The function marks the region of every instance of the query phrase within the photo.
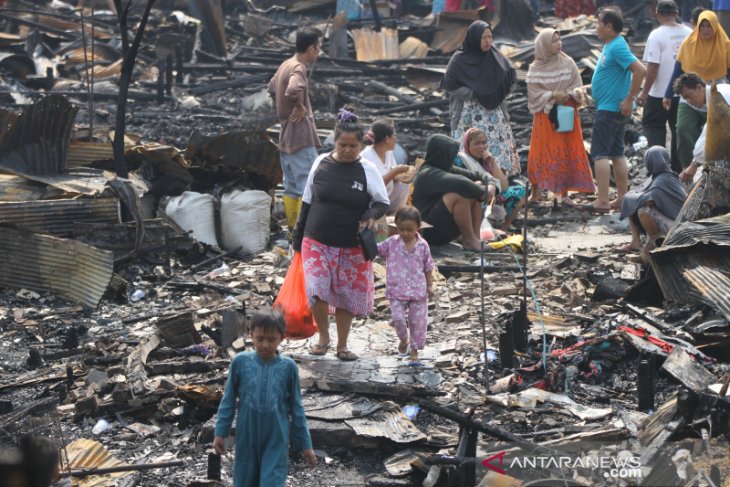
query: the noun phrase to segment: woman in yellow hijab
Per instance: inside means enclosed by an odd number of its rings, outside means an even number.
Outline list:
[[[693,72],[698,74],[708,84],[714,81],[730,78],[730,40],[720,24],[714,11],[705,10],[700,15],[693,31],[682,43],[678,51],[674,71],[665,92],[664,105],[667,110],[671,102],[671,97],[681,95],[674,92],[673,86],[675,81],[681,74]],[[681,99],[678,110],[676,130],[677,136],[677,156],[684,169],[691,163],[694,145],[700,134],[706,120],[706,109],[701,110],[693,107]]]

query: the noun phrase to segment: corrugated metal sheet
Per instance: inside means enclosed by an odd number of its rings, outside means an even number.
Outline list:
[[[0,257],[2,261],[0,268],[0,286],[12,288],[25,288],[44,293],[50,292],[90,307],[96,307],[101,299],[111,279],[113,271],[113,254],[84,244],[80,242],[42,235],[19,229],[3,226],[0,230]]]
[[[123,466],[128,465],[113,456],[99,442],[82,438],[74,441],[65,447],[66,452],[71,470],[79,470],[95,468],[105,468]],[[103,475],[96,475],[73,479],[73,485],[80,487],[101,487],[117,485],[120,478],[131,474],[133,472],[116,472]]]
[[[437,18],[437,31],[430,45],[432,49],[437,50],[445,54],[450,54],[460,47],[466,35],[466,31],[472,22],[479,19],[479,12],[475,10],[467,10],[455,12],[441,12]]]
[[[100,63],[107,64],[115,61],[121,58],[121,51],[111,46],[96,43],[93,47],[93,58],[92,55],[92,48],[90,39],[87,39],[87,43],[86,54],[82,45],[62,51],[62,58],[65,64],[83,64],[87,61],[92,64],[96,64]]]
[[[211,136],[206,136],[195,130],[189,140],[185,153],[185,158],[189,161],[205,162],[208,167],[219,165],[241,168],[249,174],[257,188],[267,191],[273,188],[282,181],[282,172],[279,160],[279,152],[276,146],[264,132],[240,131],[227,132],[219,135]]]
[[[19,17],[56,30],[77,34],[81,38],[81,28],[80,19],[75,21],[64,19],[59,16],[39,14],[26,14]],[[106,32],[106,28],[97,24],[94,30],[94,38],[101,40],[108,40],[113,37],[111,33]],[[87,17],[85,27],[86,35],[91,37],[92,31],[92,26]]]
[[[23,174],[59,174],[65,170],[69,141],[78,107],[73,106],[63,95],[51,94],[25,109],[18,117],[0,109],[0,160],[0,167],[14,173]]]
[[[399,59],[418,58],[426,58],[429,49],[428,45],[419,39],[413,36],[409,36],[399,46]]]
[[[382,29],[379,33],[369,29],[363,28],[350,30],[354,39],[357,61],[369,62],[370,61],[394,59],[399,59],[399,47],[397,30],[393,29]]]
[[[73,193],[82,194],[90,196],[101,194],[104,190],[108,181],[117,177],[113,172],[86,167],[78,167],[64,174],[46,175],[37,175],[21,174],[24,178],[34,181],[42,183],[69,193]]]
[[[67,157],[67,165],[70,169],[82,166],[87,166],[96,161],[113,160],[113,148],[111,143],[97,142],[75,140],[70,143],[69,150]]]
[[[116,223],[120,222],[119,209],[119,201],[115,198],[80,198],[76,199],[26,201],[20,202],[0,202],[0,223],[13,224],[18,227],[39,233],[60,237],[72,237],[74,222],[103,223]]]
[[[674,302],[687,304],[697,302],[708,304],[722,310],[726,305],[727,296],[730,296],[730,280],[726,278],[730,273],[730,224],[701,225],[697,223],[685,222],[675,228],[663,245],[650,253],[651,264],[658,282],[666,299]]]
[[[0,201],[6,202],[15,201],[28,201],[44,199],[55,199],[63,196],[61,191],[54,188],[49,188],[48,186],[39,184],[25,178],[18,176],[0,173]]]
[[[93,72],[94,80],[97,81],[105,80],[119,76],[121,73],[122,61],[121,57],[119,60],[113,63],[106,66],[100,66],[98,65],[93,67]]]
[[[719,270],[706,267],[707,266],[699,266],[694,269],[691,269],[684,272],[685,277],[698,291],[702,296],[702,300],[720,310],[725,318],[730,321],[730,277]]]
[[[405,415],[398,406],[389,401],[383,403],[381,409],[365,417],[346,420],[345,423],[355,431],[357,435],[372,437],[382,437],[387,438],[397,443],[408,443],[425,439],[426,435],[421,432]]]

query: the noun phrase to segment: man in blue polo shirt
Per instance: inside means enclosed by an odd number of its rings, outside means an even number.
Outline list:
[[[592,79],[592,93],[596,106],[596,111],[591,142],[591,156],[594,162],[596,179],[598,187],[598,199],[587,208],[597,213],[608,213],[621,207],[621,201],[628,188],[628,173],[624,150],[624,140],[625,124],[633,111],[635,99],[639,92],[646,73],[645,67],[631,52],[621,33],[623,29],[623,20],[619,9],[608,7],[599,12],[596,27],[598,37],[605,43]],[[609,201],[609,188],[611,163],[613,166],[618,196],[614,201]]]

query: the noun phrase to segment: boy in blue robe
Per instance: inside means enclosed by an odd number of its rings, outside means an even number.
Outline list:
[[[317,464],[301,399],[298,367],[292,359],[280,355],[277,350],[285,334],[285,320],[280,313],[273,311],[256,312],[249,323],[255,352],[238,353],[232,361],[224,394],[218,409],[213,446],[217,453],[225,454],[225,438],[229,435],[238,399],[238,413],[236,421],[236,443],[234,461],[234,487],[275,486],[285,486],[288,469],[289,426],[291,417],[295,447],[303,452],[306,462],[311,466]]]

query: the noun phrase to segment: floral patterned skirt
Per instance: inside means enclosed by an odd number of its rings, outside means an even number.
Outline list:
[[[526,187],[519,185],[513,185],[515,186],[510,186],[506,189],[500,192],[497,198],[497,202],[503,205],[507,215],[511,214],[520,201],[526,197]]]
[[[521,174],[521,169],[518,156],[515,149],[515,145],[512,132],[501,108],[489,110],[484,107],[476,100],[468,100],[464,102],[460,119],[453,134],[453,138],[461,142],[466,131],[471,128],[478,128],[485,132],[487,139],[487,148],[495,158],[500,167],[508,174]]]
[[[372,313],[374,302],[374,279],[372,267],[372,263],[365,258],[361,247],[351,248],[343,248],[328,246],[306,236],[302,243],[302,255],[306,292],[310,306],[314,305],[316,297],[327,303],[331,309],[344,309],[356,315],[364,316]]]
[[[583,142],[579,116],[576,110],[574,121],[574,129],[570,132],[557,133],[554,129],[547,114],[543,112],[537,113],[534,117],[528,161],[528,177],[533,187],[539,190],[547,190],[557,194],[562,194],[568,191],[591,193],[595,191],[595,187],[590,169],[586,152]]]

